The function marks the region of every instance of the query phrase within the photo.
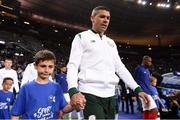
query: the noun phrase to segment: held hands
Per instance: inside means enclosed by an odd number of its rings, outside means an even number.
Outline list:
[[[70,102],[73,108],[77,110],[78,111],[80,111],[84,109],[86,102],[86,98],[85,100],[84,94],[83,96],[80,92],[78,93],[77,93],[72,96],[71,97],[71,101]]]
[[[139,98],[140,96],[143,100],[145,104],[145,107],[149,107],[150,105],[150,100],[146,93],[145,92],[141,92],[137,95],[139,95]]]

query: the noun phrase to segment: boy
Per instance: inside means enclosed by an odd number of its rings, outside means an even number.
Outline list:
[[[161,100],[159,96],[159,94],[156,87],[157,83],[157,79],[155,77],[151,76],[150,78],[151,84],[152,96],[155,101],[156,104],[158,109],[162,108],[160,107],[161,105],[164,109],[165,107]]]
[[[35,61],[34,65],[36,70],[37,70],[38,77],[34,80],[22,86],[16,101],[12,109],[12,119],[19,119],[19,116],[22,115],[22,119],[57,119],[58,117],[58,113],[61,109],[63,113],[66,113],[72,111],[72,109],[71,105],[67,103],[63,95],[63,93],[59,85],[53,82],[49,81],[49,76],[53,73],[56,61],[55,55],[50,51],[46,50],[42,50],[38,52],[37,52],[35,56]]]
[[[1,90],[0,91],[0,119],[10,119],[10,105],[12,105],[14,100],[14,97],[13,92],[8,91],[11,89],[11,88],[13,84],[13,79],[9,77],[5,77],[3,80],[2,85],[3,89]]]

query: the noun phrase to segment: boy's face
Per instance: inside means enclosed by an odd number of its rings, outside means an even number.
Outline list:
[[[11,80],[4,80],[6,81],[2,84],[4,92],[5,91],[9,91],[9,88],[10,90],[13,84],[13,81]]]
[[[66,67],[61,67],[60,70],[61,68],[61,72],[66,73],[67,69]]]
[[[156,79],[151,82],[152,86],[156,86],[157,84],[157,80]]]
[[[45,80],[45,79],[48,80],[49,76],[52,75],[53,72],[55,67],[54,60],[44,60],[46,61],[41,61],[36,65],[35,66],[36,71],[37,69],[38,76],[39,78]]]

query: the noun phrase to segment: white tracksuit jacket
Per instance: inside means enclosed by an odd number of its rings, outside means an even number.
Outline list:
[[[116,45],[113,40],[109,38],[104,35],[100,38],[99,34],[95,33],[91,30],[87,30],[76,35],[72,43],[71,51],[69,61],[67,67],[68,71],[67,72],[67,77],[68,85],[69,89],[73,87],[78,87],[78,89],[82,92],[92,94],[101,97],[105,98],[107,97],[111,97],[115,95],[115,85],[118,84],[119,80],[118,76],[133,90],[138,87],[137,83],[134,80],[132,76],[121,61],[119,56],[118,53]]]

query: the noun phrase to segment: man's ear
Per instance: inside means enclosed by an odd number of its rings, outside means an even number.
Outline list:
[[[94,17],[92,16],[90,17],[92,24],[94,21]]]

